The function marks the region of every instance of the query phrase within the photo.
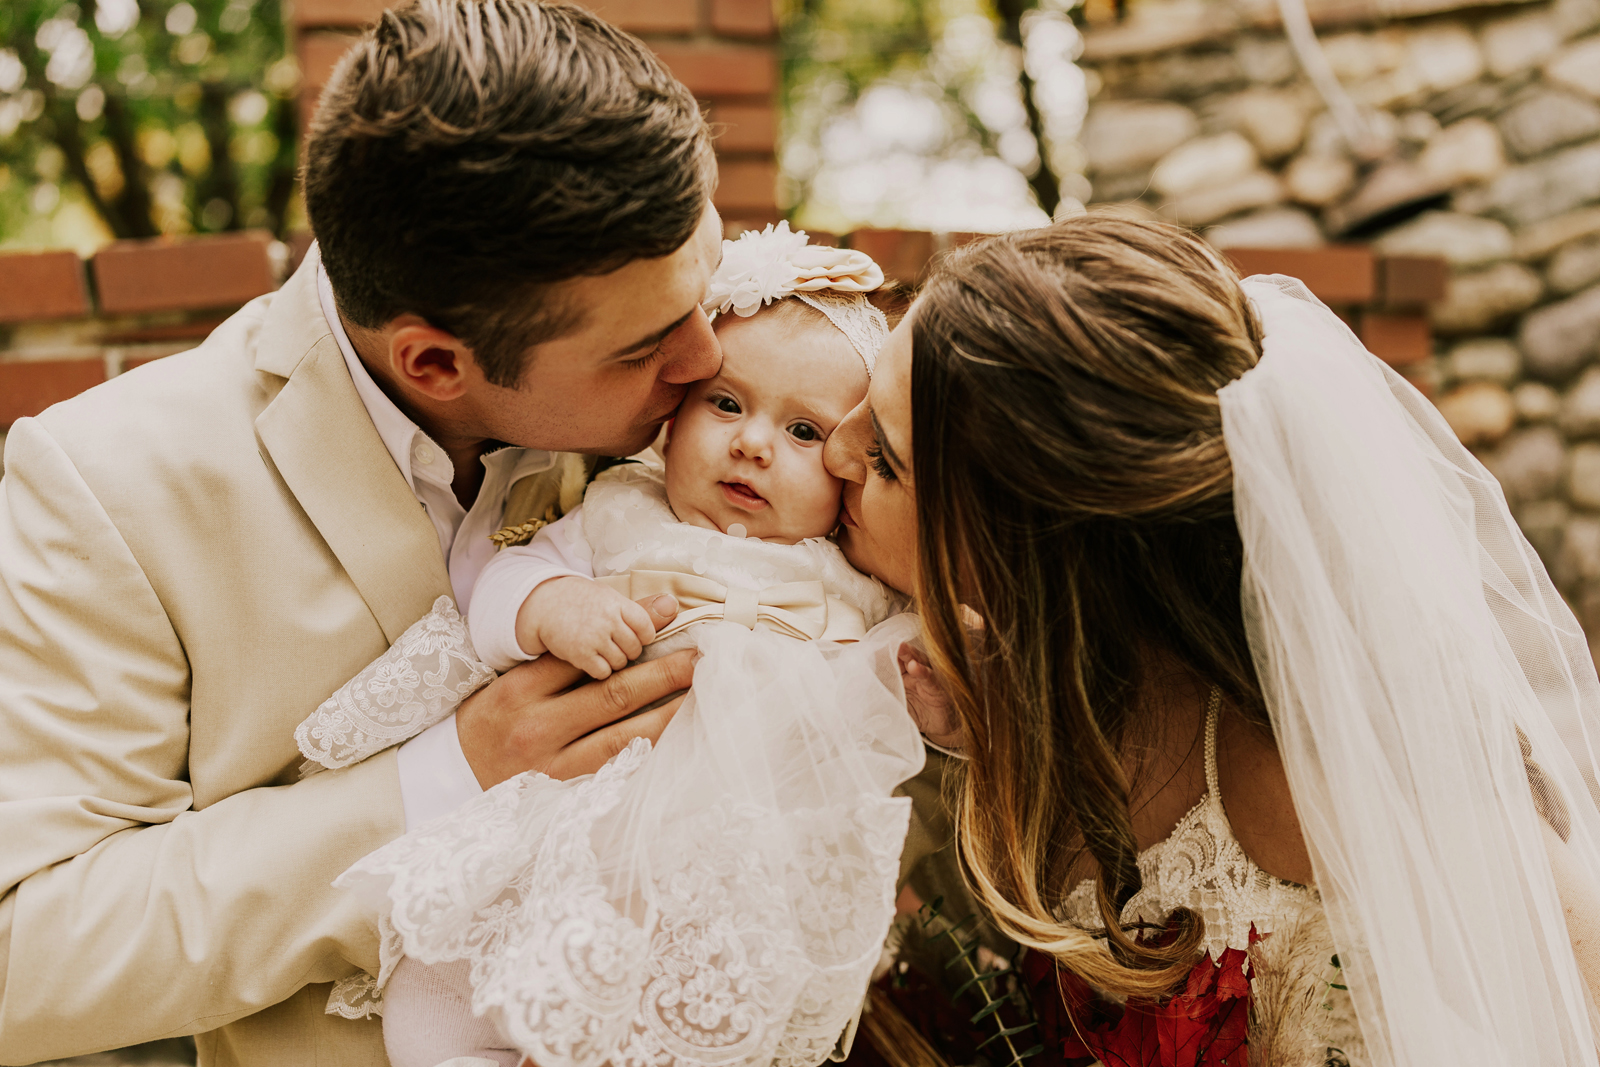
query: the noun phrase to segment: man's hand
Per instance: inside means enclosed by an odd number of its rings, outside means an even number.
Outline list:
[[[480,784],[485,789],[531,769],[561,780],[596,771],[638,736],[656,740],[683,701],[682,697],[632,718],[626,717],[661,698],[688,689],[693,676],[694,652],[687,650],[646,663],[624,668],[603,680],[572,687],[585,677],[582,671],[550,655],[519,665],[467,699],[456,712],[458,734],[464,755]],[[641,601],[657,631],[670,622],[677,614],[677,603],[667,595]]]
[[[519,609],[516,621],[516,636],[520,647],[528,655],[552,654],[597,679],[605,679],[641,654],[643,647],[655,640],[656,628],[651,611],[608,586],[583,577],[567,575],[542,582],[529,594]]]

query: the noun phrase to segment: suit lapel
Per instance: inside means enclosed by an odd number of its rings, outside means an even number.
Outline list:
[[[438,596],[451,594],[451,586],[435,528],[387,451],[359,397],[316,295],[314,254],[280,291],[261,329],[256,366],[260,372],[288,379],[255,421],[266,454],[351,579],[391,643],[428,610]]]

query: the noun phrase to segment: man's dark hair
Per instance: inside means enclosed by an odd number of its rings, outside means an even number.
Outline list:
[[[415,314],[471,346],[489,381],[510,387],[520,378],[526,349],[578,326],[573,310],[546,299],[548,284],[576,276],[606,273],[636,259],[664,256],[681,247],[695,232],[715,175],[709,133],[695,100],[640,41],[570,4],[537,0],[415,0],[383,15],[339,64],[320,102],[309,139],[304,178],[306,207],[341,313],[359,327],[378,328],[404,312]]]

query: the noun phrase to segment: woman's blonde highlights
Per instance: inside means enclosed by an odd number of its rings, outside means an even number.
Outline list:
[[[1234,275],[1203,242],[1176,227],[1092,215],[970,245],[939,265],[913,312],[912,435],[919,528],[919,589],[930,653],[968,732],[970,754],[958,792],[958,841],[968,878],[1003,930],[1105,990],[1133,997],[1167,993],[1192,965],[1203,930],[1198,917],[1182,913],[1176,935],[1158,943],[1122,926],[1121,908],[1140,887],[1125,759],[1128,728],[1155,654],[1220,687],[1234,709],[1265,723],[1239,606],[1240,552],[1216,391],[1254,365],[1260,351],[1260,332]],[[1095,862],[1104,935],[1081,930],[1060,918],[1070,869],[1085,852]],[[977,630],[963,624],[963,605],[983,619]]]

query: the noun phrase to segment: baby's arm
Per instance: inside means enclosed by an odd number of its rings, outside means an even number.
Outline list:
[[[529,545],[502,549],[485,568],[474,587],[468,621],[476,651],[497,672],[548,652],[601,680],[639,655],[656,634],[648,611],[628,598],[592,580],[592,567],[579,548],[584,544],[581,507],[541,530]]]

